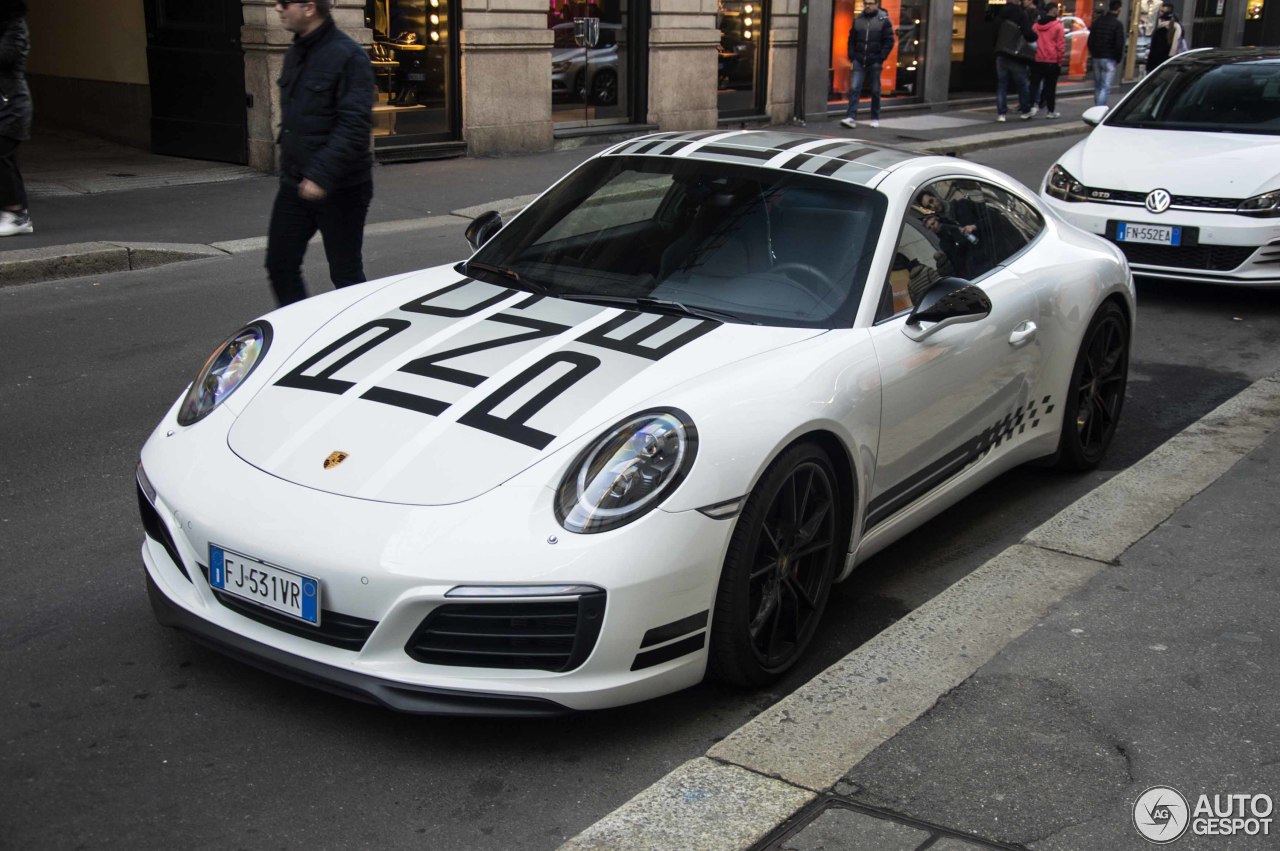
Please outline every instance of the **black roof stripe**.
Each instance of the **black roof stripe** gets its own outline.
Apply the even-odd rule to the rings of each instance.
[[[802,136],[794,139],[784,142],[773,147],[772,150],[776,152],[782,152],[801,145],[809,143],[813,140]]]
[[[796,170],[814,158],[811,154],[803,153],[797,155],[784,163],[781,168],[788,170]]]
[[[772,159],[777,154],[773,151],[716,144],[708,144],[699,149],[699,153],[705,152],[709,154],[714,154],[726,156],[737,156],[755,159],[766,160]]]
[[[819,175],[829,176],[840,170],[849,164],[843,159],[831,158],[814,172]]]
[[[661,145],[665,144],[664,140],[654,140],[642,144],[626,152],[629,154],[643,154],[648,152]]]

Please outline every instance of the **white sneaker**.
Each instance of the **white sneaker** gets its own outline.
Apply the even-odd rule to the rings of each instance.
[[[1033,106],[1030,111],[1030,116],[1034,116],[1038,113],[1039,109],[1039,107],[1037,106]]]
[[[1029,120],[1035,114],[1033,109],[1033,111],[1025,113],[1019,113],[1019,120]]]
[[[996,120],[997,122],[1002,123],[1006,122],[1007,120],[1006,116],[1002,114],[1003,115],[998,115],[997,119]]]
[[[24,211],[19,213],[15,213],[8,211],[0,211],[0,237],[33,233],[33,227],[28,213]]]
[[[840,121],[841,125],[848,128],[856,128],[857,124],[855,120],[851,118],[846,117]]]
[[[872,119],[870,122],[870,127],[877,128],[881,125],[878,119]]]
[[[1056,119],[1060,117],[1060,113],[1056,112],[1048,112],[1045,117],[1048,119]]]

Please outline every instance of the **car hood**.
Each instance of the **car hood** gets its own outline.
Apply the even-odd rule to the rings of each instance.
[[[229,447],[243,460],[271,474],[306,487],[357,498],[415,505],[450,504],[477,497],[588,433],[594,434],[622,416],[661,404],[663,392],[739,360],[822,334],[822,329],[753,326],[627,310],[537,296],[465,278],[448,266],[408,276],[379,290],[327,321],[284,359],[272,350],[273,374],[237,416],[228,433]]]
[[[1255,135],[1113,128],[1104,125],[1096,128],[1062,160],[1063,167],[1084,184],[1092,188],[1146,192],[1159,188],[1181,195],[1244,199],[1280,186],[1280,137]]]

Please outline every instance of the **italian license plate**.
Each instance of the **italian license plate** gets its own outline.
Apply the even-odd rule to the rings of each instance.
[[[1117,226],[1116,238],[1118,242],[1143,243],[1173,246],[1178,246],[1182,244],[1182,227],[1178,226],[1119,222]]]
[[[210,585],[223,592],[314,625],[319,625],[320,603],[320,585],[317,579],[286,570],[210,544]]]

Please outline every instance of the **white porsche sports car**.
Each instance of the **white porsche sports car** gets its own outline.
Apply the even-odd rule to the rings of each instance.
[[[1280,286],[1280,49],[1237,48],[1192,51],[1170,59],[1136,85],[1112,111],[1097,106],[1085,112],[1085,121],[1097,125],[1090,135],[1067,151],[1047,173],[1041,190],[1046,203],[1069,222],[1118,243],[1138,276],[1263,287]]]
[[[148,590],[158,619],[244,661],[326,689],[408,712],[537,715],[626,704],[688,687],[710,673],[737,684],[764,684],[794,665],[812,638],[832,586],[867,557],[1010,467],[1046,457],[1075,470],[1097,465],[1111,441],[1123,403],[1135,306],[1130,272],[1118,249],[1059,220],[1030,191],[996,171],[949,157],[924,156],[846,139],[738,131],[658,134],[617,145],[582,164],[504,226],[493,212],[471,224],[472,259],[338,290],[253,320],[218,347],[142,448],[138,479]]]

